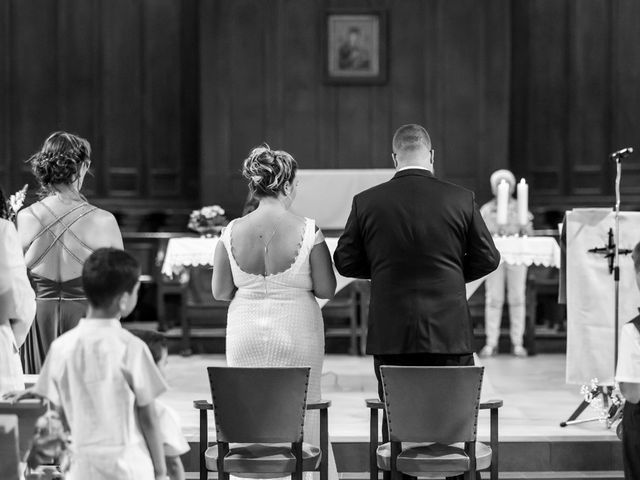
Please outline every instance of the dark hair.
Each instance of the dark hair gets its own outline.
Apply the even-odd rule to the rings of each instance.
[[[431,150],[431,140],[426,130],[422,126],[415,124],[407,124],[398,128],[394,135],[392,143],[393,150],[396,154],[401,151],[413,151],[418,149],[422,145]]]
[[[128,253],[122,250],[111,248],[101,248],[96,250],[88,257],[83,266],[82,273],[82,280],[85,293],[90,304],[95,307],[106,308],[119,296],[126,292],[132,292],[139,279],[141,271],[138,261]]]
[[[7,201],[3,190],[1,186],[0,188],[0,218],[7,219],[9,219],[9,211]]]
[[[293,182],[297,171],[297,163],[293,157],[287,152],[279,150],[271,150],[269,146],[265,144],[263,146],[254,148],[243,162],[243,176],[247,179],[251,195],[257,198],[268,197],[276,197],[283,191],[285,182]]]
[[[163,350],[168,349],[167,339],[163,334],[154,330],[133,329],[129,329],[129,332],[143,340],[148,347],[156,364],[162,359]]]
[[[91,149],[89,142],[85,139],[69,133],[59,131],[52,134],[45,140],[40,150],[27,160],[31,167],[33,173],[41,187],[41,195],[48,195],[58,184],[72,184],[78,177],[82,163],[90,159]]]
[[[640,242],[638,242],[635,246],[632,252],[632,257],[634,264],[634,268],[636,273],[640,273]]]

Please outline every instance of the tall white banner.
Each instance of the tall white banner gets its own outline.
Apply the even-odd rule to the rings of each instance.
[[[597,378],[600,385],[614,385],[614,352],[616,337],[614,330],[615,287],[614,276],[609,270],[610,263],[605,252],[589,251],[596,248],[605,249],[609,242],[609,231],[615,232],[615,213],[608,209],[575,209],[566,214],[566,267],[567,336],[566,381],[573,384],[588,384],[592,378]],[[619,256],[620,275],[619,290],[619,329],[628,321],[637,316],[640,305],[640,294],[636,285],[631,254]],[[619,250],[631,250],[640,240],[640,212],[620,212],[619,220],[620,230]]]

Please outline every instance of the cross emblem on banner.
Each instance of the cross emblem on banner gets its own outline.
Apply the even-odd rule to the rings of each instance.
[[[602,247],[597,247],[589,249],[588,252],[593,253],[600,254],[608,259],[609,269],[609,274],[613,273],[614,265],[613,265],[616,246],[613,239],[613,231],[611,227],[608,232],[608,242],[606,246]],[[618,252],[619,255],[625,255],[629,254],[633,251],[629,249],[619,249]]]

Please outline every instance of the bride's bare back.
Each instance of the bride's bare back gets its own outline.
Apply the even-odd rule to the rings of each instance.
[[[238,265],[244,272],[256,275],[272,275],[286,271],[294,264],[300,249],[303,238],[305,226],[305,219],[289,212],[275,212],[257,210],[233,223],[231,234],[232,253]]]

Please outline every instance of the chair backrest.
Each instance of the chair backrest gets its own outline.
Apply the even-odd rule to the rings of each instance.
[[[18,443],[19,434],[18,429],[18,419],[16,415],[0,415],[0,477],[4,480],[19,480],[19,465],[20,461]]]
[[[303,424],[310,367],[274,367],[256,368],[234,367],[207,367],[213,402],[217,436],[217,440],[222,442],[257,443],[300,442],[303,437]]]
[[[0,402],[0,415],[16,415],[18,418],[19,444],[20,458],[24,458],[28,450],[35,431],[35,427],[37,419],[46,413],[47,409],[46,405],[39,400],[26,400],[15,403],[7,402]]]
[[[475,441],[479,401],[484,367],[463,366],[457,367],[412,367],[380,366],[384,392],[384,399],[391,441],[452,443],[459,442]]]

